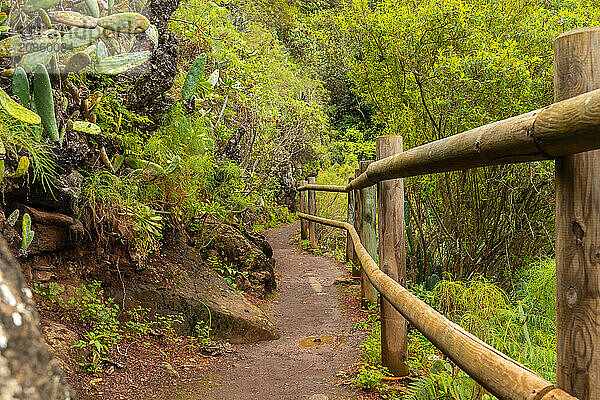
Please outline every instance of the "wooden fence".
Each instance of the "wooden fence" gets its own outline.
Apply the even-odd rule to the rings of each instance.
[[[318,223],[348,230],[347,257],[361,264],[363,302],[377,301],[377,291],[381,294],[382,342],[382,363],[398,376],[407,374],[407,350],[406,319],[412,324],[450,359],[480,384],[500,399],[530,400],[551,399],[600,399],[600,149],[600,75],[600,28],[586,28],[565,33],[555,40],[554,81],[555,103],[545,108],[474,129],[403,152],[401,136],[385,136],[377,139],[377,161],[365,162],[346,186],[316,185],[314,177],[301,183],[299,190],[301,197],[302,238],[309,238],[313,246],[317,246],[314,224]],[[404,191],[402,178],[412,176],[501,164],[535,161],[554,158],[556,165],[557,368],[557,387],[464,330],[424,303],[404,288],[406,277],[404,231]],[[348,193],[348,220],[343,222],[316,217],[315,191]]]

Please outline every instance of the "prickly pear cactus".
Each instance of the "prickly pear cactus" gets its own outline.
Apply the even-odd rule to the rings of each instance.
[[[106,16],[98,19],[97,24],[102,28],[122,33],[137,34],[145,32],[148,28],[150,24],[149,20],[143,15],[135,13],[120,13]]]
[[[85,46],[87,46],[97,41],[103,31],[102,27],[97,27],[94,29],[88,29],[76,27],[72,29],[62,37],[62,44],[65,48],[70,49],[76,49]]]
[[[59,3],[62,0],[29,0],[22,6],[22,11],[26,13],[32,13],[37,11],[41,9],[47,9]]]
[[[98,24],[98,20],[92,16],[88,16],[72,11],[57,11],[48,13],[50,20],[56,23],[61,23],[65,25],[88,29],[92,29],[96,28]]]
[[[60,140],[58,128],[55,115],[54,102],[50,80],[48,73],[44,65],[38,64],[35,70],[34,81],[34,93],[36,109],[41,118],[42,125],[52,140],[56,141]]]
[[[24,69],[19,67],[14,70],[12,78],[12,94],[17,96],[20,100],[23,106],[29,108],[30,104],[30,90],[29,81],[26,73]]]
[[[41,120],[40,116],[34,112],[20,105],[11,98],[7,93],[0,89],[0,107],[2,108],[10,115],[14,118],[29,124],[34,124],[32,125],[40,124]]]
[[[91,59],[89,55],[85,52],[80,52],[73,54],[69,59],[66,64],[66,72],[78,72],[83,69],[90,65]]]
[[[45,50],[41,50],[41,51],[25,54],[21,59],[19,63],[19,67],[23,68],[27,72],[33,72],[35,68],[38,64],[44,65],[44,66],[48,65],[52,57],[52,53]]]
[[[35,233],[31,228],[31,216],[26,212],[23,216],[22,225],[22,245],[21,249],[23,253],[27,253],[27,251],[31,244],[33,240]]]
[[[194,94],[200,82],[203,80],[207,57],[205,53],[201,53],[196,59],[192,65],[186,76],[182,89],[182,98],[186,100],[190,99]]]
[[[87,6],[91,16],[97,18],[100,16],[100,11],[99,7],[98,2],[97,0],[85,0],[85,2]]]
[[[101,41],[99,41],[96,47],[96,55],[100,61],[101,60],[102,60],[109,57],[108,49],[107,49],[105,44]]]
[[[100,61],[96,69],[96,72],[111,75],[116,75],[124,72],[142,64],[148,60],[151,55],[151,51],[143,51],[139,52],[119,54],[119,55],[108,57]]]
[[[52,23],[46,11],[42,9],[41,8],[38,12],[38,14],[42,22],[48,29],[52,29],[53,28]]]

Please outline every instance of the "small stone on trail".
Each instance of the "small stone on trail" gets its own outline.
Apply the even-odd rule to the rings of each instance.
[[[180,379],[180,377],[179,373],[175,370],[171,364],[167,362],[163,362],[162,365],[163,367],[167,372],[170,376],[176,379]]]
[[[329,400],[327,396],[323,394],[314,394],[308,399],[311,400]]]

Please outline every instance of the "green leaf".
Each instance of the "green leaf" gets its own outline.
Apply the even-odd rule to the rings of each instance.
[[[209,82],[212,88],[216,88],[214,87],[218,84],[219,76],[219,71],[217,68],[209,77],[207,81]]]
[[[14,226],[16,223],[20,215],[20,211],[19,209],[15,209],[9,216],[7,219],[7,222],[12,226]]]
[[[74,121],[73,124],[73,130],[91,135],[100,135],[102,132],[101,128],[97,125],[93,123],[86,121]]]
[[[27,173],[30,165],[30,161],[28,157],[26,156],[22,156],[19,160],[17,168],[14,173],[6,175],[7,178],[17,178],[21,177]]]
[[[196,59],[190,68],[184,82],[182,89],[182,98],[186,100],[190,99],[195,93],[200,82],[203,80],[207,57],[205,53],[201,53]]]

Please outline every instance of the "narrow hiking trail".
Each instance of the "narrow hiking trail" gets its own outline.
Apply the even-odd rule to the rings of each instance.
[[[290,399],[339,400],[356,399],[356,395],[346,386],[335,386],[336,374],[356,362],[358,355],[358,333],[354,328],[354,323],[343,315],[337,287],[333,285],[335,279],[343,276],[344,270],[343,264],[331,259],[310,254],[291,244],[290,240],[298,231],[299,223],[295,223],[266,232],[267,238],[273,248],[279,278],[277,294],[267,304],[265,309],[278,329],[281,337],[277,340],[248,345],[238,346],[238,354],[223,370],[210,373],[194,387],[189,387],[170,399],[185,400]],[[320,337],[316,342],[309,337]]]

